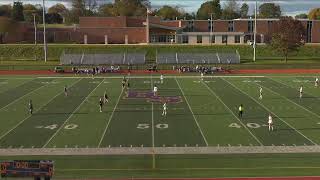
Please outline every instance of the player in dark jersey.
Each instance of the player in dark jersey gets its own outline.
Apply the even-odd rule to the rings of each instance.
[[[125,89],[126,84],[126,80],[127,79],[123,78],[122,83],[122,89]]]
[[[102,112],[103,102],[102,98],[100,98],[99,102],[100,112]]]
[[[109,99],[106,91],[105,90],[104,97],[104,103],[109,102]]]
[[[32,100],[29,100],[29,112],[32,116],[33,112],[33,107]]]
[[[64,86],[64,92],[65,96],[68,96],[68,91],[67,86]]]

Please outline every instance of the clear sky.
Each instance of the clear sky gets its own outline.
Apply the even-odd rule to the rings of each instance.
[[[295,15],[301,13],[306,13],[311,9],[316,7],[320,7],[320,0],[258,0],[259,3],[268,2],[273,2],[281,5],[282,11],[284,15]],[[197,11],[201,4],[207,0],[150,0],[151,4],[153,8],[157,8],[162,6],[165,5],[178,6],[182,8],[186,11],[189,12],[193,12]],[[59,2],[65,4],[66,6],[70,6],[70,1],[72,0],[46,0],[47,4],[47,6],[51,6]],[[243,3],[244,2],[248,3],[250,6],[250,12],[253,12],[254,2],[256,0],[238,0],[239,4]],[[43,1],[41,0],[19,0],[24,3],[40,4]],[[15,0],[0,0],[0,4],[6,4],[11,3]],[[113,0],[95,0],[99,3],[104,3],[112,1]],[[228,0],[221,0],[222,5]]]

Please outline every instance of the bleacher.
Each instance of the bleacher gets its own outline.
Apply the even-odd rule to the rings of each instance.
[[[240,63],[240,55],[236,52],[234,53],[158,53],[157,56],[157,63],[160,64],[236,64]]]
[[[145,62],[145,53],[109,53],[89,54],[84,53],[80,54],[66,54],[64,53],[60,58],[60,63],[63,65],[111,65],[118,64],[116,65],[127,64],[132,64],[130,65],[139,64],[144,64]]]

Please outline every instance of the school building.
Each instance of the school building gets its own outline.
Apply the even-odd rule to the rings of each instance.
[[[122,16],[118,17],[80,17],[80,21],[78,25],[59,28],[47,28],[47,41],[50,43],[67,43],[90,44],[205,44],[245,44],[253,41],[254,23],[254,19],[215,20],[163,20],[159,17],[149,16],[149,18],[143,17],[127,17]],[[33,25],[34,24],[18,23],[18,27],[11,31],[0,34],[0,43],[33,43],[35,35]],[[270,41],[272,35],[276,30],[279,19],[257,19],[257,43],[265,43]],[[306,32],[305,43],[320,43],[320,20],[304,20],[301,21],[305,28]],[[43,30],[38,28],[37,35],[37,41],[42,42],[43,38]],[[0,17],[0,24],[7,19],[3,17]]]

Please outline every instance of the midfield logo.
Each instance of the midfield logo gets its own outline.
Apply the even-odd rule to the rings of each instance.
[[[146,102],[155,103],[163,103],[165,102],[170,104],[174,104],[181,103],[182,101],[182,97],[180,96],[169,96],[165,97],[159,96],[154,96],[153,92],[149,91],[145,92],[141,91],[132,91],[130,90],[127,95],[126,98],[129,99],[145,99],[148,101]]]

